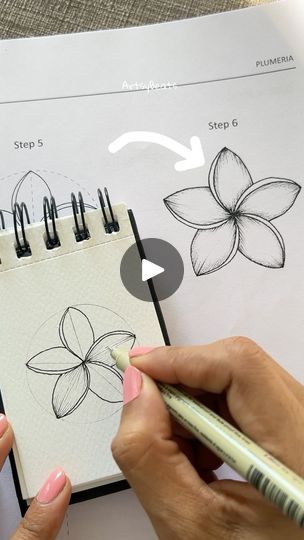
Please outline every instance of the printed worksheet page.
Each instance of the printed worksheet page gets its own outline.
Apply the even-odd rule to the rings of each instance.
[[[158,238],[169,242],[178,250],[184,262],[184,278],[177,291],[161,303],[171,342],[175,344],[194,344],[208,342],[231,335],[246,335],[257,341],[283,366],[299,379],[303,379],[304,317],[304,253],[302,242],[304,231],[304,133],[303,129],[304,109],[304,6],[301,0],[285,0],[226,14],[138,28],[0,42],[0,137],[1,151],[0,174],[0,204],[7,227],[12,225],[12,210],[15,202],[26,202],[32,222],[42,219],[42,196],[55,196],[60,216],[71,212],[70,193],[82,191],[87,209],[98,207],[96,191],[99,186],[107,186],[114,202],[124,201],[134,212],[142,238]],[[74,506],[69,511],[61,536],[80,540],[88,533],[91,540],[99,539],[102,526],[103,538],[113,538],[124,520],[124,538],[154,538],[154,533],[132,493],[128,492]],[[7,493],[11,494],[7,523],[0,523],[6,537],[18,518],[9,469],[0,483],[0,497],[8,508]],[[126,526],[125,516],[132,524],[136,520],[138,532]]]

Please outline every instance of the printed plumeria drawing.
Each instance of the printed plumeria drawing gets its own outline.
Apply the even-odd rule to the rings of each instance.
[[[29,170],[19,178],[13,188],[10,199],[10,208],[0,208],[3,213],[7,227],[12,225],[13,211],[15,203],[26,203],[31,221],[39,221],[43,218],[42,205],[43,197],[46,196],[49,198],[56,195],[44,176],[52,177],[50,172],[49,176],[45,171],[43,174]],[[61,180],[61,191],[63,184],[63,180],[68,180],[72,183],[71,190],[76,191],[80,189],[85,193],[88,199],[89,195],[86,189],[71,179],[63,175],[61,175],[57,174]],[[57,199],[57,210],[59,214],[65,213],[66,210],[70,211],[72,206],[70,201],[61,203]],[[91,202],[85,201],[85,207],[88,209],[95,209],[96,207],[92,198]],[[56,177],[54,172],[52,172],[53,178]],[[17,175],[10,175],[14,177]]]
[[[175,192],[164,199],[165,205],[175,218],[184,224],[197,230],[191,245],[191,258],[194,271],[197,276],[205,275],[219,270],[232,261],[238,251],[252,262],[270,268],[283,268],[285,261],[285,248],[283,239],[280,233],[272,223],[273,220],[286,213],[293,205],[301,189],[299,185],[292,180],[272,177],[253,182],[249,171],[239,156],[227,148],[223,148],[214,159],[209,172],[209,186],[188,188]]]
[[[136,337],[133,333],[123,330],[117,330],[106,333],[100,336],[96,336],[92,325],[86,314],[74,305],[64,311],[59,324],[59,340],[60,344],[42,351],[32,357],[25,365],[28,369],[42,375],[57,376],[52,393],[52,406],[55,416],[59,419],[72,414],[84,401],[89,392],[107,403],[121,403],[122,376],[116,368],[110,353],[113,348],[121,346],[128,349],[133,347]]]

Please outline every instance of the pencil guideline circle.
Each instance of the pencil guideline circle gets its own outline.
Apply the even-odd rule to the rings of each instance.
[[[88,423],[103,420],[119,411],[122,405],[122,376],[111,356],[111,350],[117,347],[132,348],[136,340],[135,333],[124,319],[114,312],[101,306],[90,304],[69,305],[49,318],[38,328],[32,339],[25,367],[30,390],[37,404],[55,419],[77,423]]]

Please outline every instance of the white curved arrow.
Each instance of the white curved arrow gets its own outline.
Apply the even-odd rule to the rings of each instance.
[[[115,153],[128,144],[135,142],[146,142],[155,143],[165,147],[184,158],[184,159],[175,163],[175,169],[178,171],[183,171],[203,166],[205,163],[205,159],[199,136],[194,136],[190,138],[190,149],[169,137],[155,132],[137,131],[125,133],[109,144],[108,149],[111,153]]]

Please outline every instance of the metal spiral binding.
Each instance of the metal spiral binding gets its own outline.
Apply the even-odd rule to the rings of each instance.
[[[18,258],[30,256],[31,255],[31,251],[29,243],[26,237],[25,228],[24,217],[25,215],[28,224],[30,224],[29,214],[25,202],[20,205],[16,202],[14,205],[13,214],[14,230],[16,242],[16,247],[15,245],[16,253]],[[18,229],[18,224],[21,232],[21,239],[20,237]]]
[[[13,210],[13,218],[15,238],[16,239],[15,246],[16,254],[18,258],[30,256],[32,254],[29,242],[26,236],[26,225],[30,223],[29,213],[25,203],[15,203]],[[60,246],[60,239],[57,231],[56,222],[58,218],[58,212],[54,196],[49,199],[44,196],[43,203],[43,217],[45,229],[45,243],[48,250],[56,248]],[[71,192],[71,202],[75,226],[74,232],[76,241],[79,242],[89,239],[90,235],[89,229],[86,223],[85,216],[86,209],[81,192],[79,192],[77,201],[75,194]],[[104,188],[104,196],[99,188],[97,192],[103,218],[103,226],[106,233],[110,234],[118,232],[121,229],[119,223],[114,213],[107,188]],[[5,221],[3,212],[0,209],[0,230],[5,228]]]
[[[43,200],[43,208],[44,220],[46,236],[46,246],[48,250],[53,249],[60,246],[60,242],[56,227],[56,220],[58,217],[58,213],[56,204],[55,200],[53,196],[49,199],[45,196]],[[48,217],[51,221],[52,227],[52,235],[50,232],[48,221]]]
[[[1,224],[0,230],[5,230],[5,222],[4,215],[1,209],[0,212],[0,226]]]
[[[84,215],[85,213],[85,207],[83,199],[81,192],[78,192],[78,204],[77,202],[75,194],[71,192],[71,200],[74,219],[75,225],[75,237],[77,242],[89,239],[90,235],[88,228],[86,224]],[[80,221],[79,218],[79,211],[80,213]]]
[[[108,208],[109,216],[107,214],[106,209],[106,205],[102,193],[100,189],[97,190],[98,197],[103,215],[105,232],[108,234],[119,231],[120,227],[118,222],[115,218],[109,195],[107,188],[104,188],[104,192]]]

